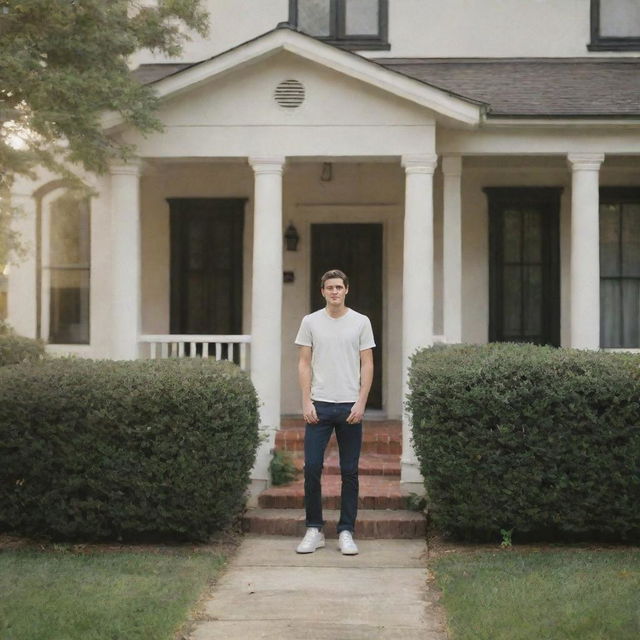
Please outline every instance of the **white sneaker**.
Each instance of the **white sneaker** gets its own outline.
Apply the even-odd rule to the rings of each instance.
[[[319,548],[325,547],[325,538],[323,533],[318,528],[308,527],[304,537],[296,549],[296,553],[313,553]]]
[[[353,539],[351,532],[344,530],[339,535],[339,547],[343,555],[356,555],[359,553],[358,548],[356,544]]]

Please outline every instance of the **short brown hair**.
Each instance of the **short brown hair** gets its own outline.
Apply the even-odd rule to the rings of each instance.
[[[323,274],[321,278],[321,287],[323,290],[326,280],[331,279],[338,278],[342,279],[345,287],[348,288],[349,284],[349,280],[347,275],[342,271],[338,269],[331,269]]]

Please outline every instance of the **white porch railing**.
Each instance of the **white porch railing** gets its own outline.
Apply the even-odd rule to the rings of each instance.
[[[195,357],[212,358],[219,360],[226,360],[238,363],[241,369],[247,370],[247,352],[251,339],[251,335],[197,335],[189,334],[181,335],[175,334],[157,335],[144,334],[139,337],[140,345],[148,345],[147,352],[141,355],[150,359]]]

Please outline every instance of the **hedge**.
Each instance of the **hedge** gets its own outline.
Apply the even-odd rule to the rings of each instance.
[[[200,360],[175,360],[124,362],[61,359],[0,369],[0,531],[69,540],[205,540],[214,532],[226,528],[242,509],[259,438],[256,393],[248,377],[232,364]]]
[[[44,355],[44,344],[42,341],[18,336],[12,333],[8,333],[4,334],[0,333],[0,367],[21,363],[27,361],[35,361],[41,359]]]
[[[459,538],[482,540],[499,537],[501,529],[514,532],[514,539],[604,540],[619,541],[637,540],[640,536],[640,364],[639,356],[576,351],[529,345],[495,344],[488,345],[436,347],[418,352],[411,361],[409,407],[413,417],[413,439],[425,481],[432,523],[445,534]]]

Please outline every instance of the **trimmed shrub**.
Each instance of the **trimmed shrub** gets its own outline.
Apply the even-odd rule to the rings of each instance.
[[[10,332],[4,334],[0,333],[0,367],[31,361],[36,361],[40,359],[44,356],[44,342],[16,335]]]
[[[198,359],[124,362],[58,359],[0,369],[0,528],[7,532],[72,540],[142,539],[203,540],[229,525],[242,509],[259,438],[256,394],[248,376],[231,364]]]
[[[473,539],[499,538],[500,530],[513,530],[515,539],[608,540],[637,540],[640,534],[640,359],[636,356],[576,351],[529,345],[493,344],[489,345],[436,347],[418,352],[413,359],[410,374],[409,408],[413,415],[413,437],[425,482],[432,521],[444,534]]]

